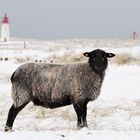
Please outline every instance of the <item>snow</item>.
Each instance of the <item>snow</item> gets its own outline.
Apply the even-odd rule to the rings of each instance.
[[[139,77],[140,71],[140,67],[138,66],[132,65],[126,66],[126,65],[124,66],[112,66],[114,67],[109,66],[109,68],[106,74],[104,85],[102,89],[103,92],[102,97],[105,98],[111,98],[115,97],[119,98],[123,98],[138,99],[136,98],[140,97],[139,90],[136,89],[139,87],[140,78]],[[105,90],[108,89],[110,90]]]
[[[43,140],[47,140],[45,139],[52,140],[50,139],[55,140],[80,140],[91,139],[104,140],[102,139],[109,140],[114,139],[114,138],[118,140],[130,140],[135,139],[133,140],[138,140],[140,135],[138,131],[136,132],[125,132],[123,131],[118,133],[118,132],[110,130],[108,131],[105,130],[101,131],[93,131],[95,132],[88,131],[83,129],[83,130],[78,131],[74,132],[58,132],[60,131],[56,132],[58,133],[50,131],[46,132],[36,132],[30,131],[30,132],[23,130],[25,131],[20,131],[9,133],[1,133],[0,131],[0,138],[3,140],[7,140],[16,138],[17,139],[30,140],[28,139],[39,140],[37,139]]]
[[[61,46],[58,50],[55,48],[43,48],[44,44],[50,45],[52,47],[56,43],[52,42],[40,44],[38,45],[42,48],[33,48],[34,44],[31,44],[32,49],[25,50],[7,49],[2,50],[1,52],[3,56],[5,55],[11,58],[9,61],[0,61],[0,123],[0,139],[5,140],[9,140],[16,139],[25,140],[30,138],[33,140],[43,140],[47,139],[52,140],[56,139],[61,140],[72,140],[70,139],[81,140],[89,139],[100,140],[106,139],[111,140],[111,139],[124,140],[140,140],[140,94],[139,90],[140,76],[140,65],[117,65],[109,64],[102,88],[101,94],[97,100],[88,104],[88,110],[87,114],[88,128],[85,128],[78,130],[76,126],[76,115],[72,106],[68,106],[52,110],[34,106],[31,102],[26,108],[19,113],[15,121],[13,128],[13,132],[4,133],[4,126],[7,118],[7,114],[10,107],[12,103],[11,94],[11,86],[10,77],[17,67],[21,66],[21,63],[17,63],[14,58],[20,56],[24,57],[29,56],[33,59],[37,58],[46,58],[50,55],[64,55],[67,51],[71,52],[71,51],[78,55],[83,52],[93,50],[89,47],[93,45],[90,42],[86,47],[82,48],[87,42],[80,44],[81,42],[76,40],[72,42],[70,41],[57,41],[57,45]],[[139,51],[140,47],[139,46],[131,47],[126,47],[118,48],[114,47],[106,48],[104,47],[105,50],[112,51],[116,53],[120,53],[124,52],[131,53],[134,57],[138,58],[140,55]],[[75,46],[75,42],[78,43],[76,50],[73,46]],[[68,43],[69,48],[72,45],[70,49],[66,47]]]

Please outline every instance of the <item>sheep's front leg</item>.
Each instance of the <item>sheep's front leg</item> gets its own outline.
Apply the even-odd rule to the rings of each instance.
[[[79,128],[83,127],[87,127],[87,122],[86,118],[87,112],[87,103],[81,103],[79,104],[74,104],[74,108],[76,112],[77,116],[77,125]]]
[[[83,113],[82,117],[83,121],[83,125],[84,127],[88,127],[86,118],[87,114],[87,103],[83,105]]]

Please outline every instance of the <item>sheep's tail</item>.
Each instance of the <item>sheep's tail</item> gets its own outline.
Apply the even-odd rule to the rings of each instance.
[[[11,76],[11,81],[13,84],[14,78],[15,71]]]

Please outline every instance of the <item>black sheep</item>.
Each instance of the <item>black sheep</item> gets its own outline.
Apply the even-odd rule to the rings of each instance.
[[[8,131],[12,129],[13,123],[18,113],[31,101],[36,105],[42,106],[48,108],[55,108],[63,106],[72,104],[73,105],[77,115],[77,127],[86,127],[87,125],[86,117],[87,113],[87,102],[95,100],[99,96],[106,69],[108,65],[108,58],[116,56],[112,53],[108,53],[102,50],[98,49],[93,51],[84,53],[83,56],[89,57],[89,61],[85,63],[72,64],[62,65],[55,64],[37,63],[28,63],[21,66],[15,71],[11,77],[12,85],[12,92],[13,104],[10,108],[7,121],[5,127],[5,131]]]

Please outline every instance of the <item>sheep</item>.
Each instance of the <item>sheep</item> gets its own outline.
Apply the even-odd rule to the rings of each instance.
[[[8,115],[7,121],[5,127],[5,131],[11,131],[15,119],[18,113],[31,101],[35,104],[33,105],[41,106],[47,108],[51,108],[51,109],[60,107],[72,104],[74,108],[77,115],[77,127],[81,128],[83,127],[87,127],[87,122],[86,118],[87,114],[87,106],[88,102],[93,101],[99,96],[101,88],[104,78],[105,74],[108,64],[108,58],[114,57],[116,54],[106,52],[100,49],[97,49],[90,52],[86,52],[82,55],[88,57],[88,62],[75,64],[64,64],[66,65],[43,63],[29,63],[21,65],[13,74],[11,77],[12,87],[12,92],[13,104],[10,109]]]

